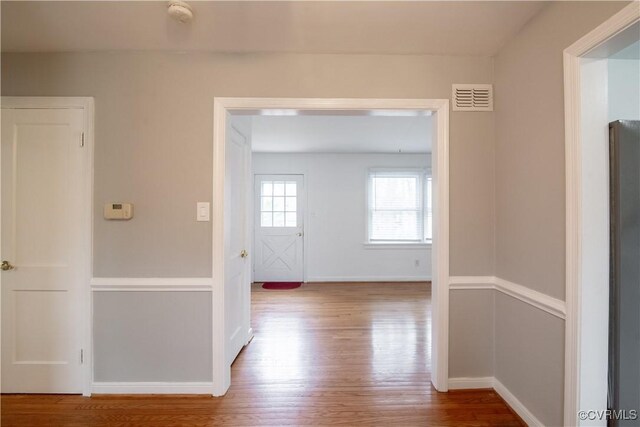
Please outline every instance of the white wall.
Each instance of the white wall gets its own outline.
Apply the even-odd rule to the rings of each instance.
[[[307,281],[378,280],[431,280],[431,248],[375,249],[368,248],[364,245],[367,235],[366,194],[367,172],[370,167],[431,167],[430,154],[281,154],[253,153],[253,174],[282,174],[295,173],[304,174],[307,197],[305,236],[306,249]]]
[[[614,57],[608,60],[609,111],[609,121],[622,120],[636,120],[640,119],[640,59],[621,59]],[[640,41],[626,49],[640,49]]]

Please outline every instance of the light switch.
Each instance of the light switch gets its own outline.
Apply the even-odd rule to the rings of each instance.
[[[208,202],[197,202],[197,213],[196,217],[197,221],[205,221],[205,222],[210,220],[210,203]]]

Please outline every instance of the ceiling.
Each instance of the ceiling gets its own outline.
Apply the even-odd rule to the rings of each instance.
[[[178,23],[167,17],[167,1],[129,1],[123,2],[101,1],[0,1],[1,12],[2,51],[69,51],[158,50],[234,52],[358,53],[476,55],[492,55],[534,15],[545,6],[546,2],[534,1],[396,1],[367,2],[301,1],[230,1],[190,2],[195,14],[194,20],[189,24]]]
[[[432,128],[432,118],[428,116],[402,117],[354,116],[252,116],[252,150],[256,152],[275,152],[298,153],[302,152],[361,153],[420,153],[431,152]]]

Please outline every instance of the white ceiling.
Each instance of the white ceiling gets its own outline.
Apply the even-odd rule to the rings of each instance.
[[[167,1],[128,1],[124,2],[98,1],[1,1],[2,51],[188,50],[228,52],[366,53],[474,55],[492,55],[536,13],[547,3],[536,1],[433,1],[423,2],[401,1],[367,2],[301,1],[234,1],[191,1],[196,19],[190,24],[181,24],[170,19],[166,13]]]
[[[256,152],[290,152],[295,153],[304,152],[361,153],[420,153],[431,152],[432,128],[432,118],[428,116],[404,117],[338,116],[252,116],[252,149]]]

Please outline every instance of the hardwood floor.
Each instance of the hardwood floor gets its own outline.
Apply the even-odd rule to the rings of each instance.
[[[324,283],[303,285],[300,289],[285,291],[267,291],[253,285],[253,323],[255,338],[241,353],[232,368],[232,385],[226,396],[219,398],[201,396],[95,396],[91,398],[59,395],[4,395],[1,402],[2,426],[163,426],[204,425],[253,426],[293,425],[474,426],[516,426],[524,425],[493,390],[437,392],[429,384],[429,332],[430,318],[425,308],[430,302],[429,283]]]

